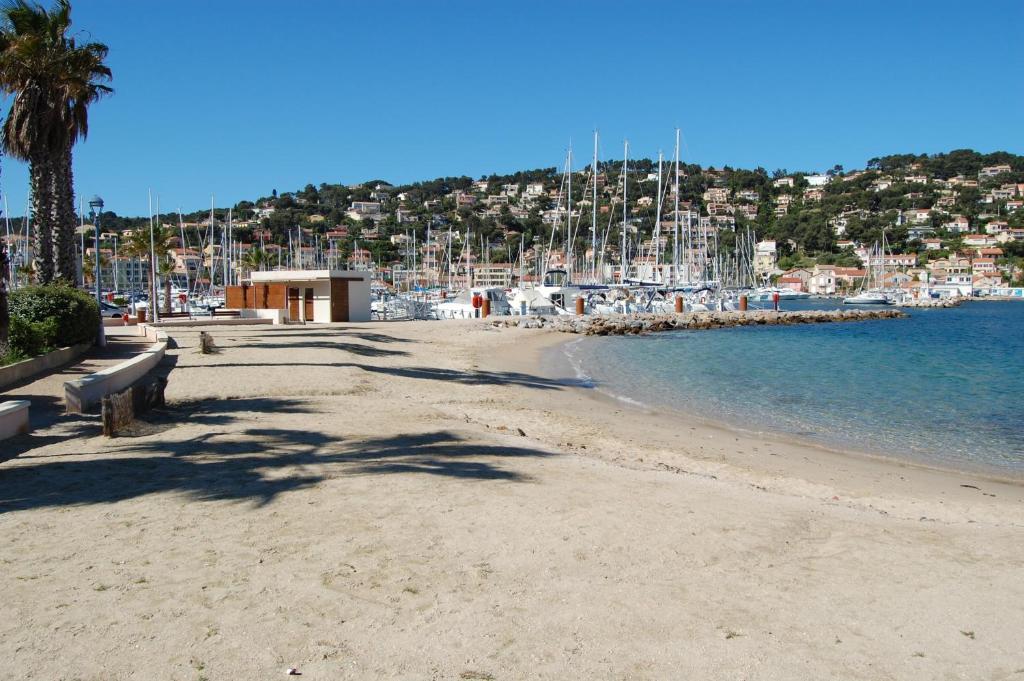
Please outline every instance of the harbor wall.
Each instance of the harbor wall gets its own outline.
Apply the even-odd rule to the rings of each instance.
[[[777,312],[773,311],[750,311],[696,312],[676,314],[642,314],[618,315],[511,317],[494,318],[487,323],[494,327],[518,327],[547,329],[560,332],[587,335],[626,335],[679,330],[702,330],[742,326],[808,324],[904,318],[907,313],[891,309],[878,310],[822,310]]]

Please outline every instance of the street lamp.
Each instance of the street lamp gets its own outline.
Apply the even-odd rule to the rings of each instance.
[[[98,307],[100,307],[100,314],[99,329],[97,337],[97,344],[104,347],[106,343],[103,322],[101,292],[101,272],[100,243],[100,215],[105,202],[97,195],[94,195],[89,201],[89,205],[95,228],[95,269],[94,273],[95,289],[95,293]]]

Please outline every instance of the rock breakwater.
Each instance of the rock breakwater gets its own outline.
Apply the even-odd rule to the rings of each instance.
[[[559,332],[586,335],[629,335],[678,330],[703,330],[742,326],[811,324],[818,323],[846,322],[907,317],[905,313],[892,309],[870,310],[851,309],[847,310],[805,311],[751,311],[697,312],[677,314],[633,314],[629,315],[545,316],[505,317],[491,319],[486,322],[493,327],[513,327],[546,329]]]

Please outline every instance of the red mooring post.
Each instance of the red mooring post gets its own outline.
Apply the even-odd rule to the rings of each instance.
[[[577,315],[583,315],[585,310],[585,300],[581,297],[577,297],[575,303],[575,310]]]
[[[482,300],[482,317],[485,318],[489,316],[490,312],[490,301],[487,297]]]
[[[748,297],[745,295],[741,295],[739,298],[739,310],[742,312],[746,312],[748,309]]]
[[[674,301],[674,309],[676,314],[679,314],[683,312],[683,296],[677,295]]]

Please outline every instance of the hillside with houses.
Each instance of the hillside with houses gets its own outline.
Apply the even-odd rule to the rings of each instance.
[[[731,258],[738,247],[754,246],[750,261],[757,281],[824,295],[856,289],[870,268],[879,265],[888,286],[942,285],[984,288],[1021,284],[1024,268],[1024,157],[1004,152],[986,154],[960,150],[937,155],[896,155],[871,159],[863,169],[847,170],[838,165],[823,172],[679,166],[678,193],[673,163],[653,160],[616,161],[567,170],[554,167],[478,178],[450,177],[398,186],[379,179],[355,185],[322,184],[239,202],[234,207],[183,215],[161,215],[159,220],[171,235],[168,245],[176,276],[216,280],[224,266],[220,248],[230,219],[233,270],[302,267],[374,269],[382,283],[400,285],[425,284],[447,267],[464,281],[506,286],[536,277],[542,268],[577,261],[575,269],[615,278],[624,256],[639,278],[655,278],[673,256],[673,238],[708,257]],[[148,226],[148,218],[124,218],[110,212],[101,215],[104,278],[117,277],[119,290],[144,281],[148,274],[139,255],[117,250],[135,231]],[[91,242],[91,227],[85,226],[83,238]]]

